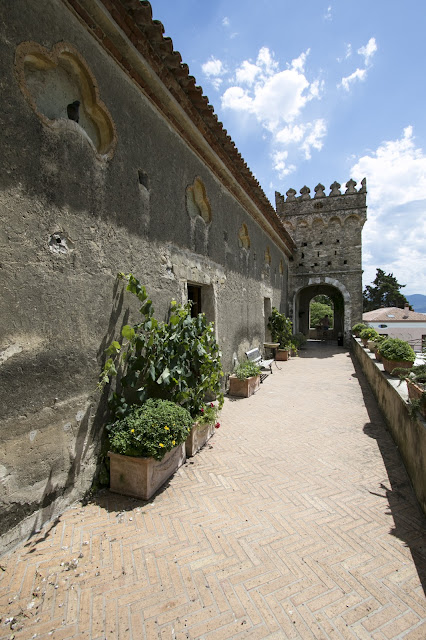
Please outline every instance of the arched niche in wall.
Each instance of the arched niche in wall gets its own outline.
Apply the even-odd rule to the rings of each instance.
[[[21,91],[32,108],[43,124],[52,128],[65,128],[82,133],[101,159],[110,159],[113,155],[117,140],[116,130],[110,113],[100,97],[96,80],[84,59],[72,45],[64,42],[57,43],[50,51],[35,42],[23,42],[16,48],[15,67]],[[77,100],[80,104],[78,110],[78,122],[70,118],[66,108]]]
[[[267,246],[265,252],[264,256],[264,260],[265,266],[270,266],[271,264],[271,255],[269,246]]]
[[[243,248],[247,250],[250,248],[250,244],[251,244],[247,226],[244,222],[239,231],[238,235],[238,239],[240,248]]]
[[[195,218],[200,215],[206,224],[210,223],[212,218],[210,202],[207,196],[205,185],[201,179],[202,178],[196,177],[192,185],[189,185],[186,190],[186,204],[187,210],[191,218]]]

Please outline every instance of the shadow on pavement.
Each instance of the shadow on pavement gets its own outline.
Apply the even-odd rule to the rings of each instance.
[[[385,421],[372,391],[356,359],[352,357],[353,363],[358,381],[363,394],[364,402],[371,422],[364,424],[364,433],[371,438],[375,439],[378,446],[387,471],[390,486],[380,484],[374,494],[384,498],[384,505],[388,503],[394,524],[389,533],[404,542],[406,547],[409,548],[423,589],[426,595],[426,519],[417,501],[402,460],[390,433],[386,430]]]
[[[325,342],[314,340],[308,340],[305,346],[299,350],[297,357],[321,359],[333,357],[335,355],[344,352],[348,352],[348,347],[338,346],[336,340],[332,340]]]

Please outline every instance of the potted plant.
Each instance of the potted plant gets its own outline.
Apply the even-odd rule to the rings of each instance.
[[[426,362],[424,364],[413,366],[405,378],[409,397],[414,409],[418,409],[422,416],[426,419]]]
[[[281,313],[273,306],[271,315],[268,321],[268,328],[271,332],[272,341],[280,345],[276,352],[275,360],[288,360],[291,349],[292,331],[292,324],[291,320]]]
[[[229,378],[229,395],[240,397],[249,397],[259,389],[260,385],[260,378],[261,368],[255,363],[249,360],[238,365],[234,373]]]
[[[373,339],[374,347],[374,351],[377,362],[381,362],[382,358],[379,352],[379,348],[383,341],[387,339],[387,336],[381,335],[379,334],[378,336]]]
[[[380,344],[378,351],[382,358],[384,369],[387,373],[392,374],[393,370],[397,368],[403,368],[410,369],[415,361],[415,353],[411,346],[406,342],[397,338],[388,338]]]
[[[356,337],[360,337],[360,333],[363,329],[367,327],[368,326],[364,323],[360,322],[355,324],[354,324],[352,328],[352,332]]]
[[[148,501],[152,496],[185,461],[185,441],[191,428],[192,420],[190,413],[182,407],[167,400],[149,399],[140,406],[132,406],[127,415],[107,426],[110,464],[110,489],[114,492],[139,498]]]
[[[221,424],[217,421],[218,413],[218,406],[214,402],[210,402],[200,409],[200,414],[193,424],[185,442],[186,457],[191,457],[200,450],[213,435],[215,428],[219,428]]]
[[[302,349],[304,348],[307,342],[307,338],[303,333],[299,332],[291,336],[292,345],[293,344],[297,350]]]
[[[364,346],[365,347],[369,346],[368,343],[370,342],[372,343],[375,338],[379,335],[375,328],[370,327],[366,327],[360,331],[359,336],[361,339]],[[371,351],[373,350],[371,347]]]
[[[120,273],[119,277],[128,281],[127,290],[136,296],[141,304],[140,313],[142,317],[137,324],[124,326],[122,330],[123,344],[114,340],[106,351],[108,358],[101,373],[99,387],[101,389],[120,373],[116,389],[109,398],[111,410],[114,418],[123,417],[132,405],[141,404],[151,397],[158,397],[170,400],[186,408],[195,420],[209,395],[217,397],[219,408],[223,405],[221,353],[215,338],[213,323],[207,323],[204,313],[192,318],[190,304],[178,305],[175,301],[171,302],[169,318],[166,322],[159,321],[155,318],[151,300],[147,296],[146,290],[133,275]]]

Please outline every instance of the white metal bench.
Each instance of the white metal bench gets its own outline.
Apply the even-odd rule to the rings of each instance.
[[[269,368],[271,375],[272,373],[272,364],[275,360],[271,359],[264,360],[261,355],[259,348],[254,348],[246,352],[247,359],[257,364],[262,370],[266,370]],[[261,381],[262,382],[269,375],[266,373],[260,373]]]

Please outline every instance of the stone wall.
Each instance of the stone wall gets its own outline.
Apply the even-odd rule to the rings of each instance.
[[[164,114],[180,108],[165,90],[163,108],[127,74],[98,39],[89,33],[86,24],[60,0],[35,3],[18,0],[0,6],[1,24],[8,26],[0,41],[3,105],[0,115],[3,141],[0,163],[0,283],[2,300],[0,358],[0,496],[2,548],[7,549],[89,490],[96,471],[97,455],[106,417],[105,398],[99,397],[96,386],[106,347],[119,334],[122,325],[137,318],[135,304],[116,278],[117,272],[132,272],[146,285],[158,318],[164,318],[171,300],[186,301],[188,283],[201,286],[202,305],[215,324],[225,371],[230,372],[248,347],[260,345],[265,337],[265,310],[274,305],[287,311],[288,237],[278,220],[264,218],[264,196],[257,198],[242,188],[228,165],[217,160],[197,128],[181,112],[181,128]],[[67,104],[80,100],[80,122],[67,119]],[[158,83],[158,77],[139,56],[134,62]],[[200,149],[212,160],[204,161]]]
[[[309,331],[309,302],[315,295],[324,294],[331,298],[335,307],[335,331],[344,334],[346,344],[350,343],[350,328],[362,318],[362,248],[361,234],[366,218],[366,180],[357,190],[355,181],[349,180],[344,191],[337,182],[331,184],[329,195],[325,194],[323,185],[319,184],[315,189],[315,195],[311,197],[309,187],[303,187],[297,197],[295,189],[288,189],[286,196],[276,193],[276,209],[284,224],[293,237],[296,247],[290,266],[290,277],[289,292],[295,327],[307,335]]]
[[[382,364],[377,362],[374,357],[362,346],[361,341],[353,337],[352,344],[354,354],[360,364],[381,409],[393,439],[398,448],[422,510],[426,515],[426,423],[419,414],[412,417],[408,409],[406,383],[384,373]]]

